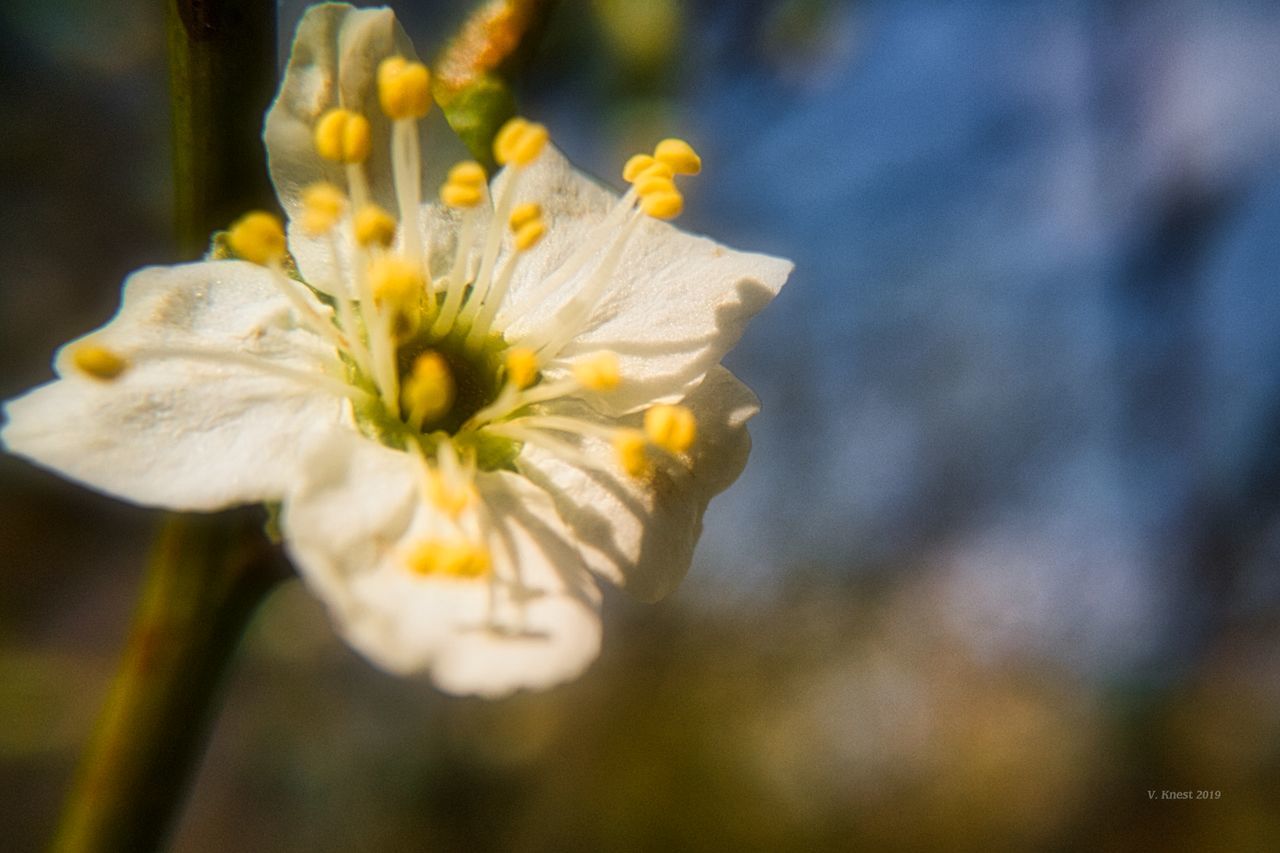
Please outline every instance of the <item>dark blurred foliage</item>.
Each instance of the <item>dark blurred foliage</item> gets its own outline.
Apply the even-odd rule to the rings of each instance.
[[[523,103],[580,165],[610,179],[627,154],[674,132],[690,137],[708,164],[691,189],[684,225],[732,244],[793,257],[796,276],[729,361],[764,400],[752,462],[741,482],[713,505],[698,562],[681,593],[654,607],[610,596],[603,659],[575,685],[493,703],[442,697],[425,685],[382,676],[335,640],[321,607],[295,584],[275,596],[256,621],[175,843],[176,850],[367,850],[1280,849],[1280,288],[1280,8],[1261,2],[698,2],[601,0],[562,4],[524,81]],[[0,148],[0,396],[44,380],[54,346],[109,317],[128,269],[172,258],[162,22],[156,4],[19,1],[0,7],[0,107],[8,121]],[[118,652],[154,519],[0,456],[0,782],[6,850],[43,844]],[[439,45],[463,15],[464,3],[398,9],[421,45]],[[1213,801],[1151,801],[1163,791],[1221,791]],[[286,32],[302,4],[285,4]]]

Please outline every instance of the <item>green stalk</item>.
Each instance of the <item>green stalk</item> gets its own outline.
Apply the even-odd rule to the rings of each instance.
[[[276,51],[276,3],[272,0],[166,0],[177,235],[180,251],[188,257],[203,256],[213,232],[220,230],[249,209],[275,207],[261,139],[262,121],[277,84]]]
[[[169,515],[163,523],[120,666],[67,801],[52,847],[58,853],[154,850],[163,844],[178,812],[204,745],[220,687],[240,638],[258,604],[286,573],[278,552],[266,541],[257,512],[245,510],[208,516]],[[189,258],[203,255],[211,235],[245,210],[273,204],[260,137],[261,121],[275,84],[276,12],[274,0],[166,0],[175,176],[175,230],[180,252]]]
[[[52,849],[56,851],[142,851],[158,849],[168,833],[202,749],[221,682],[242,633],[256,607],[285,574],[280,557],[264,538],[255,512],[241,511],[209,516],[170,515],[162,526],[120,666],[69,798]]]

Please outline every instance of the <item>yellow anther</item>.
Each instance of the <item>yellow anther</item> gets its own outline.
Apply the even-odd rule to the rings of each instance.
[[[373,260],[368,266],[368,280],[375,304],[389,311],[392,322],[391,332],[396,339],[404,340],[415,332],[421,318],[422,304],[425,282],[419,266],[395,255],[383,255]]]
[[[447,206],[455,208],[469,208],[478,205],[484,197],[483,188],[450,182],[443,185],[441,189],[441,199]]]
[[[333,228],[341,217],[346,205],[346,199],[343,193],[335,186],[324,182],[310,185],[302,194],[302,202],[303,206],[301,220],[303,229],[311,236],[320,236]]]
[[[668,192],[658,192],[642,197],[640,205],[644,212],[653,218],[665,220],[675,218],[683,211],[683,197],[677,190]]]
[[[576,380],[586,388],[597,391],[608,391],[616,389],[620,383],[621,378],[617,356],[610,351],[602,351],[585,358],[573,365],[573,373]]]
[[[237,257],[256,264],[264,265],[281,260],[286,254],[286,240],[283,226],[278,217],[266,212],[256,211],[245,214],[229,227],[226,242]]]
[[[542,209],[537,203],[531,202],[527,202],[516,206],[512,212],[509,219],[509,225],[513,231],[517,231],[524,225],[532,221],[540,219],[542,214]]]
[[[461,479],[452,480],[435,471],[430,471],[427,478],[427,498],[435,508],[455,518],[478,501],[478,495],[474,486],[469,480]]]
[[[495,158],[499,164],[513,164],[519,166],[526,166],[531,163],[540,155],[550,136],[545,126],[517,117],[508,121],[495,137],[494,146]]]
[[[526,251],[538,243],[546,233],[546,224],[540,219],[536,219],[521,226],[515,233],[515,243],[517,251]]]
[[[479,164],[473,161],[463,161],[450,168],[446,182],[441,189],[441,199],[446,205],[456,208],[468,208],[476,206],[483,200],[487,179],[485,172]]]
[[[653,174],[643,174],[635,183],[635,190],[642,198],[647,196],[656,194],[678,192],[671,175]]]
[[[431,424],[449,412],[454,401],[456,390],[455,382],[446,360],[436,351],[427,351],[418,356],[410,373],[404,381],[402,395],[404,406],[413,425],[418,428]]]
[[[491,561],[488,551],[480,545],[460,539],[447,540],[441,539],[426,539],[412,546],[404,556],[405,564],[414,573],[427,577],[440,577],[464,580],[484,578],[491,571]]]
[[[72,362],[77,369],[91,378],[102,381],[116,380],[130,365],[124,357],[105,347],[94,344],[81,344],[72,350]]]
[[[321,157],[332,161],[349,164],[361,163],[365,161],[370,153],[371,135],[369,122],[364,116],[349,110],[337,108],[325,113],[315,126],[314,141],[317,152]]]
[[[430,73],[426,66],[419,62],[409,61],[397,55],[383,60],[378,67],[377,82],[379,101],[384,113],[393,120],[425,118],[431,107]]]
[[[508,380],[518,389],[522,390],[533,385],[539,375],[539,365],[535,350],[525,347],[514,347],[507,351],[505,359]]]
[[[368,280],[375,302],[382,304],[388,303],[397,305],[407,302],[417,302],[424,290],[424,278],[418,265],[398,256],[388,254],[376,258],[368,265]]]
[[[699,156],[689,143],[681,139],[669,138],[659,142],[655,149],[654,158],[668,165],[678,174],[695,175],[701,171],[701,160]]]
[[[515,237],[516,250],[523,251],[531,248],[539,242],[546,232],[546,226],[541,217],[542,209],[537,203],[527,202],[517,206],[509,218],[509,223]]]
[[[617,432],[612,441],[614,451],[619,464],[626,473],[634,477],[641,477],[647,474],[651,468],[647,453],[647,441],[644,433],[638,430],[625,429]]]
[[[474,161],[464,161],[456,164],[449,171],[447,177],[447,183],[482,188],[487,184],[487,176],[482,166]]]
[[[671,167],[665,163],[656,160],[638,172],[633,181],[638,184],[642,184],[646,181],[653,178],[661,178],[670,181],[674,178],[675,172]]]
[[[687,407],[676,405],[655,405],[646,411],[644,417],[644,432],[654,444],[672,453],[681,453],[690,448],[696,439],[697,427],[695,416]]]
[[[362,246],[380,245],[385,248],[390,246],[394,240],[397,228],[397,221],[386,211],[375,204],[368,204],[356,213],[353,225],[356,241]]]
[[[629,158],[623,168],[622,175],[624,180],[628,182],[632,182],[636,179],[638,175],[650,166],[657,162],[653,156],[646,154],[636,154]]]

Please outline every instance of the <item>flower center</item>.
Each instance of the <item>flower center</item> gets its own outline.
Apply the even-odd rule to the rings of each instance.
[[[458,325],[442,336],[434,335],[425,323],[410,336],[395,345],[394,362],[401,392],[399,412],[393,412],[375,392],[353,405],[358,426],[366,435],[387,445],[407,449],[415,443],[429,459],[435,456],[441,441],[450,441],[460,453],[473,454],[479,470],[508,469],[520,449],[519,441],[465,427],[477,413],[494,404],[503,389],[506,371],[504,355],[509,346],[500,334],[490,333],[474,344],[469,338],[470,328]],[[375,380],[349,361],[349,381],[359,388],[376,389]]]
[[[440,431],[453,435],[475,414],[496,399],[501,387],[499,371],[503,363],[502,354],[507,345],[500,335],[490,335],[481,347],[466,346],[466,330],[455,329],[444,338],[436,339],[421,331],[399,346],[396,353],[397,367],[406,400],[402,414],[406,423],[424,433]],[[444,404],[425,413],[418,425],[414,423],[414,396],[447,400]],[[424,369],[424,365],[434,363],[437,367]]]

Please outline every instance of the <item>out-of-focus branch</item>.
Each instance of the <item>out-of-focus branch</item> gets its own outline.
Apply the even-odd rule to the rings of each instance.
[[[490,0],[476,9],[435,61],[433,92],[451,126],[468,147],[474,157],[489,169],[493,167],[491,144],[499,128],[517,112],[512,82],[531,53],[553,5],[553,0]]]

